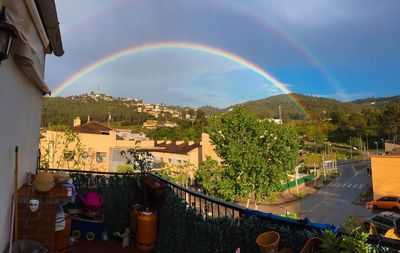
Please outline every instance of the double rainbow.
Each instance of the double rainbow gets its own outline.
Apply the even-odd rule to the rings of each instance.
[[[284,93],[288,95],[291,100],[302,110],[305,115],[311,119],[314,119],[311,115],[290,90],[282,83],[270,74],[255,64],[245,59],[227,51],[206,45],[184,42],[169,41],[163,42],[153,43],[130,47],[104,57],[85,67],[71,76],[54,89],[53,96],[59,95],[62,91],[87,74],[94,71],[103,66],[111,63],[125,57],[145,52],[166,49],[178,49],[198,51],[217,56],[234,62],[252,71],[262,77],[275,86]]]

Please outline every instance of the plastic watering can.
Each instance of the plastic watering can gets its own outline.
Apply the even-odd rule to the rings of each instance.
[[[101,207],[103,203],[103,199],[101,195],[99,193],[95,192],[88,192],[85,197],[79,194],[77,194],[80,199],[83,203],[86,209],[94,211],[98,211]]]

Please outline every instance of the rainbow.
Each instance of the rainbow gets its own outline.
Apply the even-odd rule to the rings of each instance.
[[[166,41],[168,42],[163,42],[153,43],[130,47],[104,57],[85,67],[74,74],[64,81],[58,86],[55,88],[52,96],[56,96],[58,95],[69,86],[87,74],[94,71],[103,66],[111,63],[128,56],[155,50],[168,49],[184,49],[207,53],[213,55],[226,59],[239,64],[244,67],[252,71],[271,83],[284,93],[288,95],[291,100],[302,110],[305,115],[311,119],[313,119],[312,115],[307,110],[287,87],[273,76],[255,64],[241,57],[227,51],[206,45],[184,42]]]

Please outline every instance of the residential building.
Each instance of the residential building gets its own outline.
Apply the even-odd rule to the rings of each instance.
[[[42,133],[43,138],[41,140],[40,145],[42,157],[51,154],[55,156],[49,163],[49,167],[55,168],[57,167],[71,169],[77,166],[81,166],[83,170],[98,171],[115,171],[119,163],[114,161],[120,161],[127,162],[124,158],[120,156],[120,151],[136,147],[150,148],[154,146],[154,142],[145,137],[145,135],[141,134],[136,135],[119,130],[115,130],[96,121],[90,121],[80,125],[80,118],[75,118],[73,130],[78,134],[80,143],[78,146],[77,139],[66,145],[65,142],[66,137],[65,132],[57,131],[47,131]],[[80,161],[81,165],[73,165],[76,160]],[[75,157],[76,152],[80,153],[80,157]]]
[[[373,196],[375,200],[383,196],[393,195],[394,196],[400,196],[400,149],[396,149],[387,155],[383,156],[379,156],[371,155],[371,174],[372,178]]]
[[[218,161],[219,163],[222,161],[220,157],[216,154],[215,150],[215,146],[212,142],[208,134],[206,133],[202,133],[201,138],[201,142],[202,152],[201,156],[202,156],[201,160],[203,161],[207,159],[207,157],[209,157],[214,160]]]
[[[159,122],[156,120],[147,120],[147,121],[143,123],[143,128],[151,129],[155,129],[159,126]]]
[[[0,9],[5,6],[5,21],[12,27],[15,34],[10,49],[8,58],[2,61],[0,67],[0,99],[1,103],[0,112],[1,123],[0,128],[0,223],[0,253],[4,250],[8,241],[12,193],[14,188],[15,160],[15,148],[18,147],[18,160],[19,168],[18,187],[22,186],[28,172],[35,173],[38,154],[38,149],[42,99],[43,95],[51,93],[44,81],[45,55],[54,53],[57,57],[63,55],[63,49],[54,0],[27,0],[23,1],[7,0],[0,0]],[[1,46],[5,41],[0,41]]]

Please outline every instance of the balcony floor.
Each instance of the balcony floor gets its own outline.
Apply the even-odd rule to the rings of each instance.
[[[67,252],[68,253],[87,253],[91,252],[102,253],[108,253],[112,252],[119,253],[145,253],[148,251],[142,251],[135,248],[134,242],[131,241],[131,243],[130,247],[122,249],[121,242],[119,242],[111,239],[107,241],[102,241],[100,240],[91,242],[86,240],[79,240],[79,242],[75,245],[74,246],[70,246]]]

